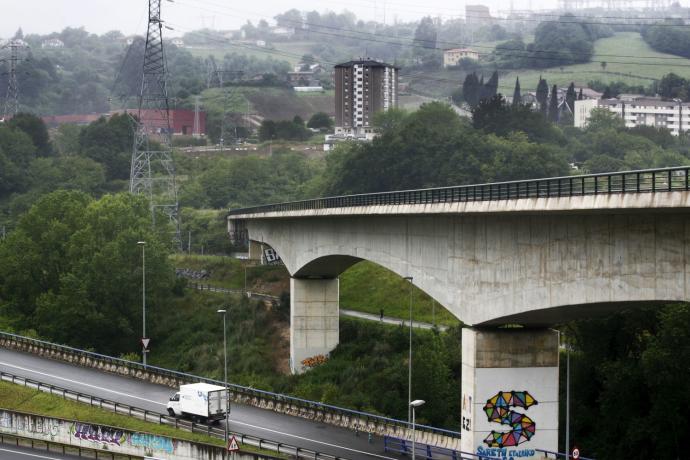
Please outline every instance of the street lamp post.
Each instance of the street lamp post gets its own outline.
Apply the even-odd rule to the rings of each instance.
[[[138,241],[137,244],[141,246],[142,250],[142,358],[144,367],[148,366],[147,365],[147,347],[148,343],[146,335],[146,308],[145,291],[146,287],[145,266],[145,249],[146,241]]]
[[[416,456],[416,451],[415,447],[416,441],[415,418],[415,409],[425,404],[425,400],[416,400],[409,402],[409,406],[412,412],[412,459],[415,460]]]
[[[408,369],[408,401],[411,401],[412,387],[412,343],[413,339],[412,332],[412,287],[413,277],[409,276],[404,278],[405,280],[409,281],[409,346]],[[408,406],[408,425],[411,420],[411,406]]]
[[[227,311],[224,309],[220,309],[216,311],[223,316],[223,337],[224,365],[224,381],[226,393],[226,402],[225,425],[225,444],[227,448],[229,426],[229,400],[228,387],[227,364],[227,350],[226,327],[226,316]]]

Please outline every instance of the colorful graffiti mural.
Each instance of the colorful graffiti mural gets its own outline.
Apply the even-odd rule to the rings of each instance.
[[[109,427],[79,423],[73,423],[70,428],[70,432],[73,437],[83,440],[120,446],[127,440],[127,436],[124,431]]]
[[[151,450],[160,450],[170,454],[174,452],[175,449],[174,440],[170,438],[154,435],[139,433],[133,433],[130,437],[129,441],[132,446],[137,447],[142,447]]]
[[[536,424],[532,419],[524,414],[509,409],[513,407],[518,407],[527,409],[539,402],[526,391],[499,391],[496,395],[488,399],[483,408],[488,418],[488,421],[510,426],[511,430],[507,432],[492,431],[483,442],[489,447],[496,447],[500,448],[517,446],[528,441],[535,435],[536,429]]]

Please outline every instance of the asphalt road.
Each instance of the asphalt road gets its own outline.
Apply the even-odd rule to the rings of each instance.
[[[353,431],[246,405],[233,404],[231,408],[230,423],[230,430],[349,459],[400,459],[397,455],[383,452],[383,438],[374,436],[370,444],[366,434],[355,435]],[[98,371],[7,349],[0,349],[0,369],[9,373],[62,387],[148,410],[165,413],[168,399],[175,392],[171,388]],[[0,459],[5,459],[4,455],[0,451]]]
[[[18,447],[13,445],[0,443],[0,459],[5,460],[77,460],[81,457],[59,454],[41,449],[34,449],[22,447]]]

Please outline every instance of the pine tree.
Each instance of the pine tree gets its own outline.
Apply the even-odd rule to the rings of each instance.
[[[512,105],[514,108],[519,106],[522,102],[521,92],[519,80],[519,77],[516,77],[515,89],[514,90]]]
[[[547,113],[548,93],[548,85],[545,79],[542,79],[540,75],[540,77],[536,92],[536,98],[540,106],[540,110],[542,114],[546,117]]]
[[[548,115],[550,121],[557,123],[559,119],[558,94],[557,96],[557,86],[553,84],[549,106]]]
[[[572,114],[573,112],[574,114],[574,103],[577,97],[575,89],[574,81],[573,83],[572,81],[568,88],[566,93],[565,100]]]
[[[499,79],[497,71],[494,71],[492,75],[486,84],[486,98],[489,99],[497,95],[497,91],[499,82]]]
[[[479,81],[475,72],[467,75],[463,84],[463,98],[471,107],[475,107],[479,101]]]
[[[582,100],[584,99],[583,92],[583,88],[580,88],[578,98],[578,100]]]

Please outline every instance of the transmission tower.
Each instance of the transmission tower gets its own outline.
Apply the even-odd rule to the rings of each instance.
[[[7,119],[17,114],[19,109],[19,89],[17,79],[17,65],[19,61],[19,48],[24,46],[17,40],[11,40],[5,47],[10,49],[10,56],[8,60],[9,66],[7,91],[6,92],[3,110],[3,118]]]
[[[149,0],[149,15],[143,67],[143,75],[138,107],[138,120],[135,127],[134,145],[131,163],[130,184],[130,192],[134,194],[144,194],[149,197],[154,225],[156,220],[156,214],[161,212],[167,216],[174,228],[174,243],[180,245],[179,209],[174,165],[172,151],[170,113],[166,79],[166,63],[162,39],[161,0]]]

